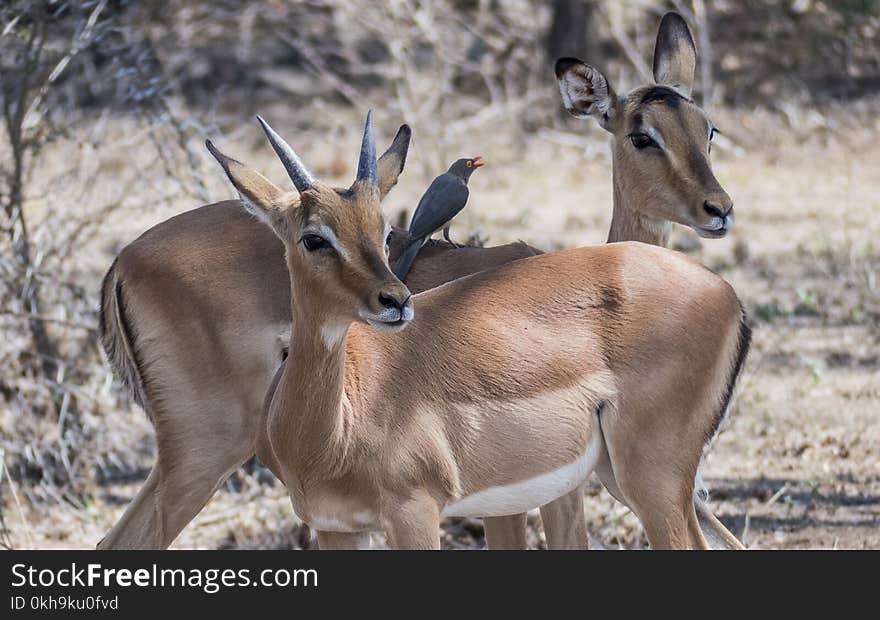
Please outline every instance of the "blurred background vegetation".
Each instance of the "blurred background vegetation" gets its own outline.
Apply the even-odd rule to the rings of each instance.
[[[222,196],[206,179],[202,142],[207,135],[260,144],[251,119],[257,111],[269,115],[301,144],[349,139],[339,129],[371,107],[379,110],[386,135],[402,121],[413,125],[421,156],[414,163],[428,179],[442,169],[472,133],[493,126],[495,139],[523,149],[537,133],[561,143],[576,141],[564,120],[551,67],[558,56],[578,56],[603,69],[620,90],[651,80],[650,59],[660,15],[678,9],[692,26],[699,51],[695,97],[706,109],[763,112],[791,131],[834,127],[840,105],[873,119],[880,87],[880,0],[631,0],[417,0],[202,1],[97,0],[33,2],[6,0],[0,9],[0,336],[0,386],[1,520],[13,512],[24,520],[22,505],[65,505],[87,515],[96,510],[97,485],[142,479],[152,455],[149,429],[118,389],[100,355],[96,336],[97,292],[101,274],[117,250],[145,227],[132,226],[144,212],[154,221]],[[346,173],[351,148],[317,158],[317,172],[336,177]],[[743,147],[735,132],[723,138],[722,147],[737,154]],[[785,312],[769,302],[756,308],[760,314]],[[0,524],[0,543],[13,546],[5,522]],[[605,147],[575,142],[587,152]],[[808,290],[803,305],[816,297]]]

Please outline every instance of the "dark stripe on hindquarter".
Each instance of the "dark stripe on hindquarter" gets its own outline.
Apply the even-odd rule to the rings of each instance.
[[[733,394],[734,389],[742,370],[750,348],[751,338],[751,329],[748,323],[746,314],[740,302],[741,314],[736,354],[722,399],[721,405],[710,433],[706,440],[708,444],[717,434],[718,430],[724,419]]]

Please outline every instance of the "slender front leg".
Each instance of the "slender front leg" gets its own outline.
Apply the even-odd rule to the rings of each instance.
[[[527,550],[526,527],[526,513],[500,517],[483,517],[484,529],[487,545],[490,550]]]
[[[436,550],[440,548],[439,534],[440,516],[439,506],[432,496],[424,490],[418,490],[406,497],[397,496],[394,501],[390,501],[384,506],[383,513],[388,516],[384,519],[389,543],[393,549]]]
[[[318,530],[317,535],[318,545],[320,550],[369,550],[371,547],[371,537],[369,532],[356,532],[352,533],[336,532],[331,532]]]
[[[570,549],[589,550],[589,539],[586,527],[583,506],[583,487],[579,485],[577,489],[541,507],[541,513],[547,545],[550,550]]]

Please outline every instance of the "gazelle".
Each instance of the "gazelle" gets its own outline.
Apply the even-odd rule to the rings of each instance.
[[[100,544],[100,548],[166,548],[203,506],[226,477],[254,453],[262,400],[283,355],[290,329],[290,294],[282,244],[266,227],[242,211],[238,202],[230,200],[194,209],[155,226],[123,249],[106,275],[102,291],[100,331],[109,362],[154,423],[158,456],[150,475],[119,521]],[[714,176],[695,177],[687,167],[689,148],[700,154],[708,148],[699,126],[689,140],[676,140],[666,145],[679,164],[662,173],[666,158],[649,150],[641,160],[626,153],[626,122],[606,126],[614,135],[614,219],[609,242],[636,238],[655,243],[666,243],[662,215],[645,213],[639,179],[652,179],[656,199],[673,220],[696,228],[706,224],[705,216],[691,206],[717,190]],[[465,275],[541,252],[522,243],[490,248],[453,248],[440,243],[425,246],[406,280],[415,293]],[[581,494],[574,492],[541,510],[550,547],[581,546],[586,542]],[[411,131],[404,125],[379,163],[380,194],[385,195],[394,185],[405,161]],[[525,547],[524,516],[486,518],[486,535],[491,547]],[[655,51],[656,68],[678,63],[688,46],[671,45],[662,25]],[[660,115],[654,120],[657,132],[679,134],[681,120],[675,115]],[[700,519],[713,519],[708,528],[723,537],[726,532],[698,501]],[[391,245],[392,261],[405,240],[396,230]],[[265,180],[267,195],[279,200],[285,193]],[[672,183],[678,190],[662,192],[656,183]],[[583,115],[590,109],[578,104],[572,109]],[[705,184],[687,184],[692,177]],[[616,101],[625,103],[633,93]],[[653,237],[643,237],[646,227]]]
[[[263,127],[300,195],[300,200],[267,200],[261,179],[245,166],[210,148],[249,208],[283,240],[290,278],[292,327],[289,357],[269,401],[257,453],[287,485],[297,515],[318,528],[321,547],[359,547],[371,530],[385,529],[393,548],[438,548],[440,516],[503,516],[541,505],[577,489],[606,454],[616,489],[641,520],[653,548],[707,548],[694,507],[695,478],[705,447],[717,430],[741,362],[749,332],[739,300],[725,280],[679,254],[645,244],[625,243],[540,255],[465,277],[414,297],[388,268],[387,227],[380,209],[375,143],[368,113],[355,183],[347,190],[333,189],[313,178],[289,145],[263,122]]]

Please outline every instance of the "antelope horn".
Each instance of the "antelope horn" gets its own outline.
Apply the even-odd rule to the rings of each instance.
[[[275,131],[271,127],[261,116],[257,115],[257,119],[265,132],[270,143],[282,162],[290,178],[299,192],[301,193],[310,188],[315,182],[314,178],[296,154],[292,147]]]
[[[372,111],[370,110],[367,115],[359,160],[357,175],[357,181],[363,181],[375,186],[378,184],[376,147],[373,133],[372,120]]]

